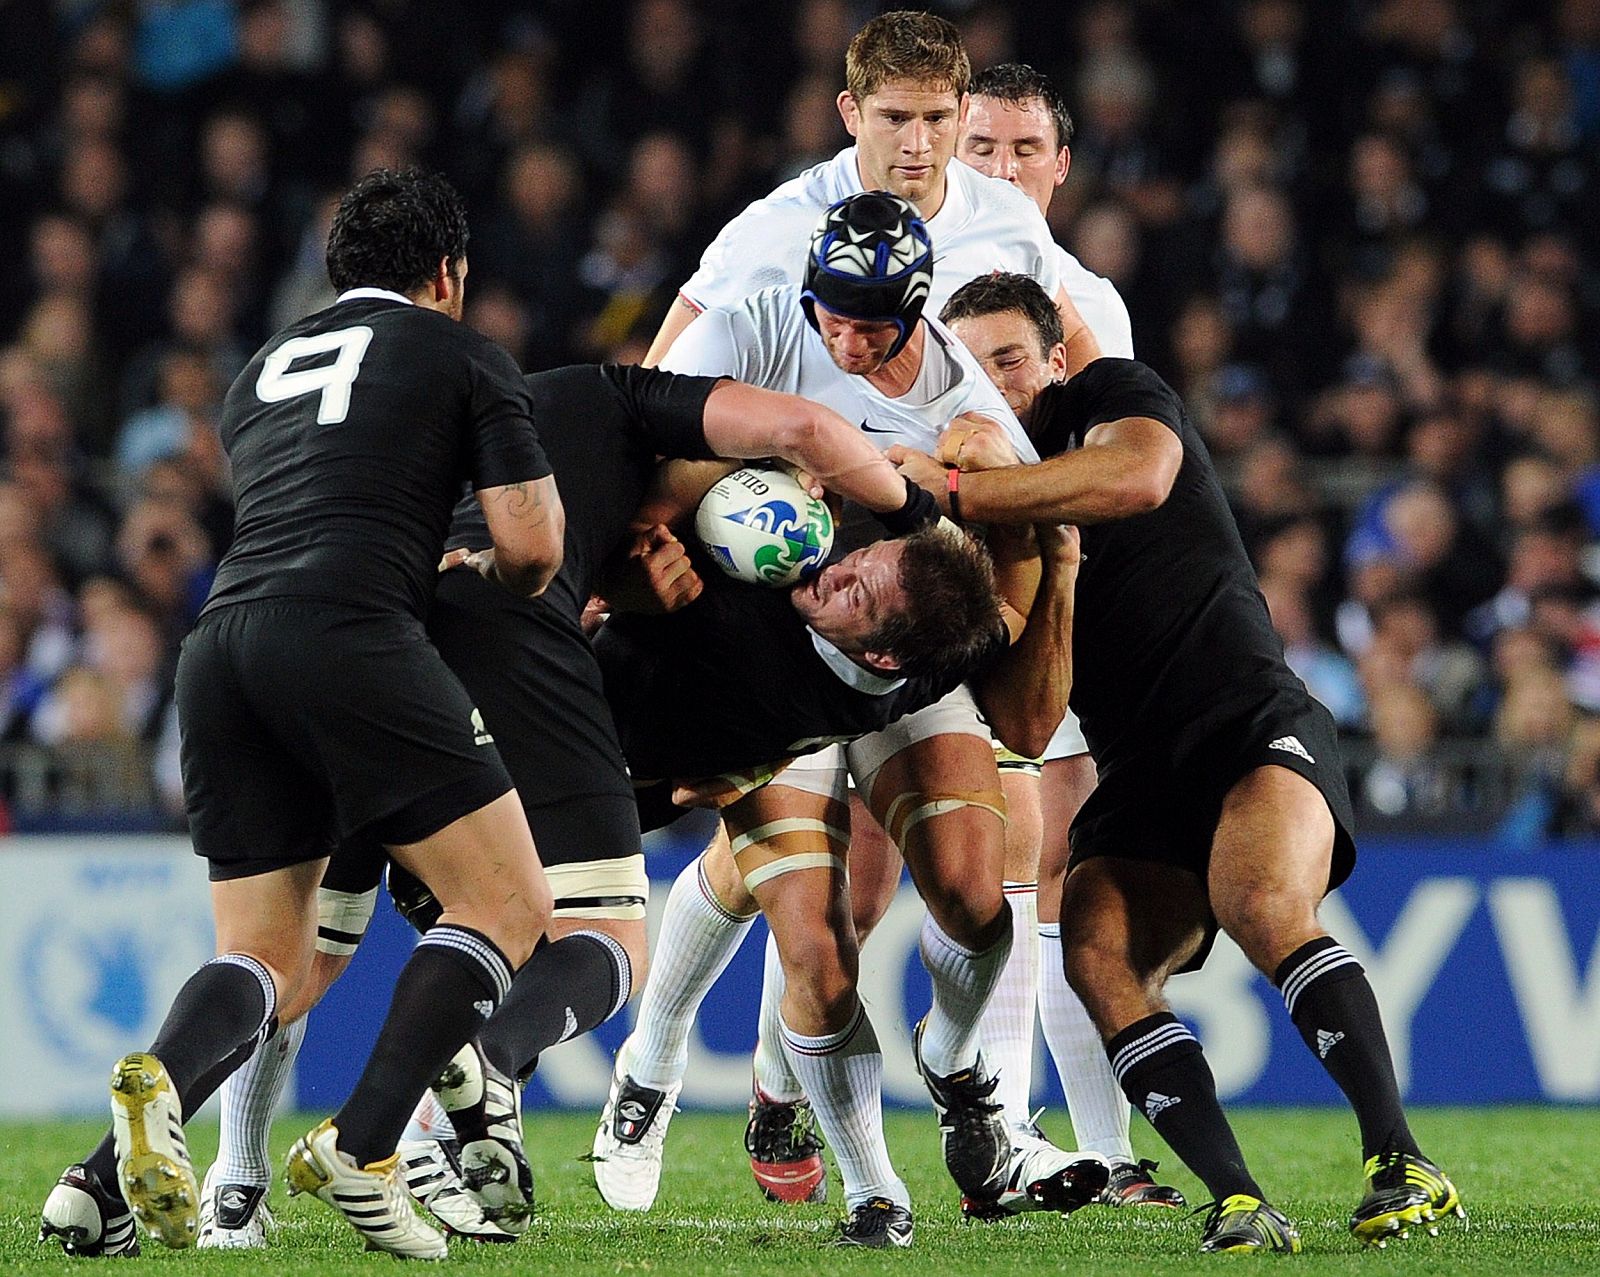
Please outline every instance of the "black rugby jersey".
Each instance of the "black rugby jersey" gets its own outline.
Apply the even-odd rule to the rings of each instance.
[[[1234,701],[1253,699],[1275,687],[1304,689],[1288,666],[1213,464],[1178,395],[1148,366],[1133,360],[1102,357],[1062,385],[1047,388],[1035,403],[1030,430],[1043,458],[1080,447],[1087,432],[1098,424],[1127,417],[1150,417],[1170,427],[1183,441],[1183,461],[1168,499],[1153,512],[1080,528],[1084,561],[1077,577],[1073,648],[1074,680],[1070,699],[1097,763],[1127,750],[1160,746],[1198,713]]]
[[[440,549],[464,481],[478,489],[543,478],[550,472],[531,418],[532,405],[520,371],[508,353],[464,324],[380,290],[364,290],[281,331],[260,350],[232,385],[224,402],[220,435],[232,465],[237,513],[235,539],[218,569],[207,608],[262,598],[292,597],[334,601],[359,608],[423,615],[433,592]]]
[[[880,679],[852,665],[847,670],[860,686],[848,683],[829,667],[785,589],[744,584],[714,571],[702,574],[706,589],[694,603],[668,616],[615,616],[600,629],[594,642],[625,755],[636,780],[698,779],[767,764],[876,731],[944,696],[976,671],[958,671],[945,678]],[[998,638],[991,656],[1004,648]]]
[[[566,512],[565,553],[561,569],[541,599],[577,618],[589,599],[603,561],[622,543],[660,457],[700,460],[712,457],[704,436],[704,404],[719,379],[623,365],[578,365],[532,374],[525,378],[532,412]],[[457,506],[448,539],[449,547],[483,548],[489,545],[488,527],[476,498],[467,497]]]

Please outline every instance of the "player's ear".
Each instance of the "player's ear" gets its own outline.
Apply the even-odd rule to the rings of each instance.
[[[1048,356],[1048,364],[1052,382],[1064,382],[1067,378],[1068,355],[1065,342],[1057,342],[1052,347]]]
[[[901,667],[900,660],[890,653],[873,650],[869,650],[860,654],[856,659],[873,672],[881,675],[892,676],[898,673]]]
[[[1054,177],[1054,185],[1058,187],[1064,183],[1069,172],[1071,159],[1070,148],[1063,145],[1059,150],[1056,161]]]
[[[857,137],[860,123],[860,107],[851,91],[846,89],[840,92],[836,100],[837,107],[845,127],[850,136]]]

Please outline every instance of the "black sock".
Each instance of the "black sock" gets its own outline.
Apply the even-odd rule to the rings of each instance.
[[[1263,1194],[1246,1167],[1243,1156],[1216,1096],[1214,1080],[1198,1041],[1174,1015],[1164,1012],[1141,1019],[1114,1036],[1106,1046],[1113,1070],[1130,1102],[1147,1117],[1160,1135],[1218,1201],[1240,1193],[1263,1199]]]
[[[193,1098],[196,1083],[246,1046],[252,1051],[275,1013],[276,994],[271,975],[262,964],[244,954],[228,953],[206,963],[181,988],[149,1051],[162,1062],[188,1116],[206,1097]],[[212,1083],[212,1090],[226,1078],[226,1072]],[[232,1066],[248,1058],[248,1050]]]
[[[452,1056],[478,1032],[506,994],[513,974],[502,952],[482,934],[468,928],[446,925],[433,928],[421,938],[400,975],[385,1023],[356,1087],[333,1121],[339,1132],[338,1147],[364,1166],[392,1155],[420,1094],[432,1083]]]
[[[1324,936],[1302,945],[1280,964],[1273,979],[1300,1034],[1351,1103],[1358,1119],[1365,1159],[1387,1150],[1419,1154],[1403,1111],[1392,1060],[1375,997],[1360,963],[1331,937]]]
[[[539,947],[515,976],[509,993],[478,1039],[490,1064],[506,1076],[524,1079],[531,1074],[539,1053],[558,1043],[587,1032],[606,1021],[626,1004],[631,992],[631,966],[625,948],[613,938],[597,931],[580,931]]]
[[[185,1122],[273,1030],[276,994],[271,975],[262,964],[246,955],[229,953],[219,956],[200,967],[179,990],[149,1052],[160,1060],[180,1100]],[[116,1189],[116,1154],[109,1130],[84,1164],[107,1188]]]

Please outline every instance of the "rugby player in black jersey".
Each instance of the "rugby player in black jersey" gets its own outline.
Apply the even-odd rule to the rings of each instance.
[[[1332,719],[1288,668],[1210,458],[1176,394],[1150,368],[1131,360],[1101,358],[1061,385],[1036,372],[1060,335],[1049,298],[1026,276],[1000,275],[976,279],[952,296],[944,316],[987,368],[1030,390],[1024,419],[1044,461],[1020,466],[999,434],[964,422],[941,438],[938,458],[901,450],[890,455],[955,515],[984,524],[1059,518],[1083,529],[1071,697],[1099,769],[1099,784],[1074,821],[1061,909],[1066,974],[1100,1029],[1122,1089],[1214,1195],[1202,1250],[1299,1250],[1297,1230],[1263,1199],[1223,1115],[1199,1043],[1168,1009],[1161,992],[1168,976],[1203,963],[1220,926],[1282,993],[1292,1021],[1351,1103],[1359,1121],[1368,1191],[1349,1221],[1353,1234],[1371,1244],[1461,1210],[1456,1188],[1421,1152],[1407,1125],[1378,1009],[1363,967],[1319,925],[1318,903],[1353,867],[1352,814]]]
[[[520,802],[467,694],[422,630],[445,534],[464,482],[471,482],[493,535],[485,572],[514,595],[540,593],[561,563],[563,518],[520,372],[506,353],[460,322],[468,230],[459,196],[438,176],[377,170],[343,197],[328,240],[328,269],[340,300],[277,334],[253,358],[225,396],[220,433],[232,465],[237,509],[235,538],[177,666],[185,798],[196,852],[209,859],[219,955],[187,981],[151,1048],[119,1060],[111,1084],[113,1131],[84,1165],[70,1169],[45,1204],[43,1229],[74,1249],[129,1252],[136,1244],[116,1195],[169,1247],[194,1243],[200,1200],[180,1126],[279,1020],[304,1014],[315,932],[317,888],[336,840],[362,832],[429,879],[443,907],[440,922],[408,959],[368,1065],[340,1113],[300,1140],[291,1156],[290,1183],[340,1208],[371,1245],[400,1255],[443,1257],[445,1239],[416,1216],[395,1171],[394,1149],[416,1095],[494,1010],[549,920],[550,895]]]

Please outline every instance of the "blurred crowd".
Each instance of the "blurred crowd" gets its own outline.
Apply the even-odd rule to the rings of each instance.
[[[1075,114],[1071,172],[1050,213],[1056,237],[1127,299],[1138,353],[1179,388],[1218,460],[1291,661],[1353,741],[1358,808],[1381,823],[1492,828],[1521,843],[1600,828],[1600,279],[1600,0],[1085,0],[1074,3],[933,4],[963,27],[975,67],[1023,59],[1056,78]],[[344,185],[375,166],[417,162],[444,170],[466,194],[473,224],[467,318],[532,368],[585,359],[637,359],[705,243],[742,204],[847,143],[835,106],[849,36],[881,6],[840,0],[542,0],[6,0],[0,4],[0,228],[13,265],[0,275],[0,732],[6,742],[155,745],[165,801],[176,802],[169,689],[173,657],[230,536],[228,477],[214,427],[221,395],[253,350],[276,328],[332,299],[321,258],[331,208]]]

